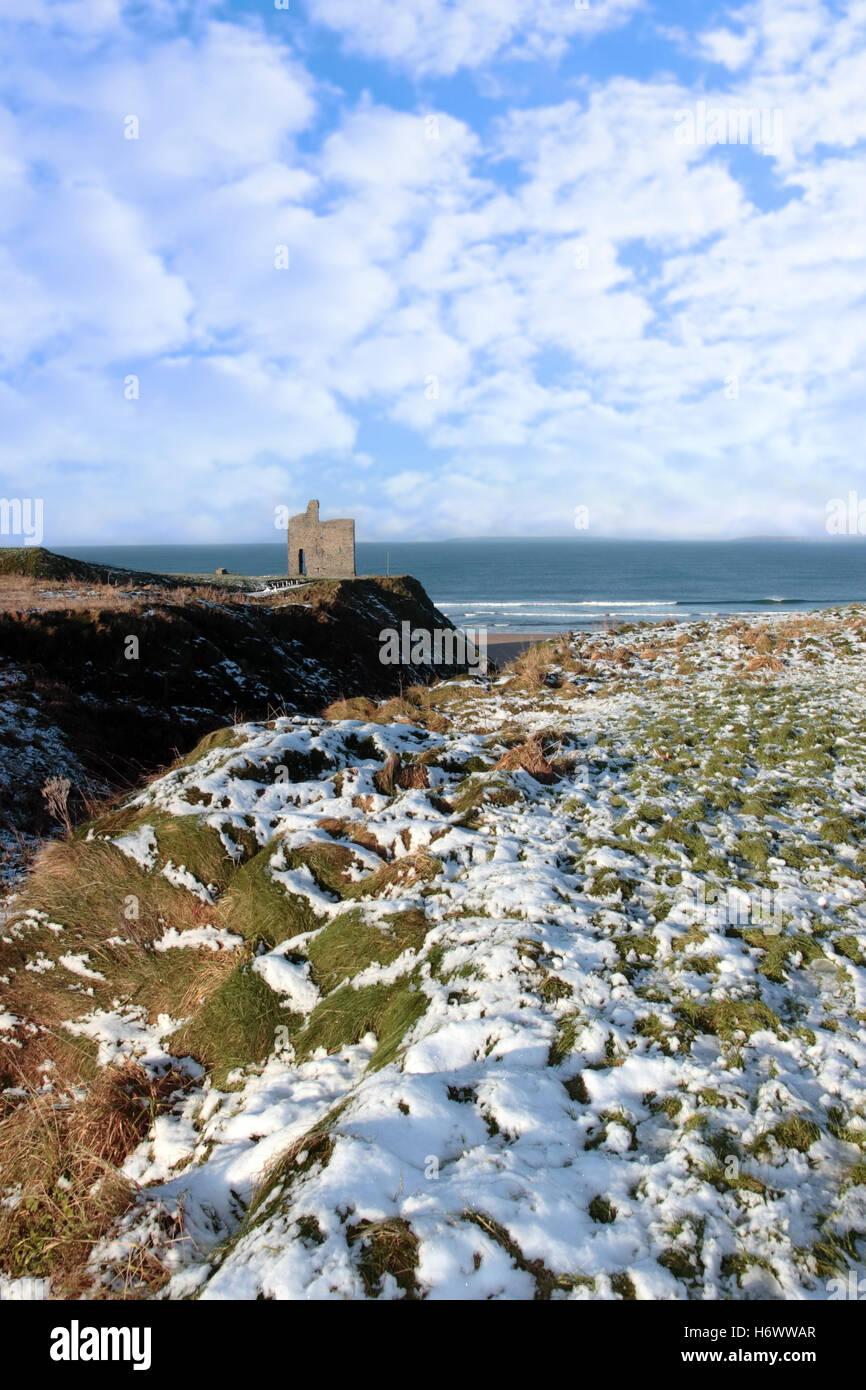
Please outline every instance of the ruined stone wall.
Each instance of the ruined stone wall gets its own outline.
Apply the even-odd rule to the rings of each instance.
[[[311,499],[306,511],[291,518],[288,525],[288,573],[290,577],[355,577],[355,548],[354,521],[350,519],[319,520],[319,502]]]

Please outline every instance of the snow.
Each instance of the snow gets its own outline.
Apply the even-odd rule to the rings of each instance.
[[[92,970],[86,963],[89,958],[87,953],[70,953],[59,956],[59,963],[72,973],[84,979],[102,981],[105,977],[102,973]]]
[[[160,953],[173,949],[206,948],[212,951],[237,950],[243,943],[243,938],[228,931],[218,929],[211,925],[198,928],[192,928],[180,931],[174,928],[167,929],[162,936],[154,941],[152,948]]]
[[[283,948],[278,948],[257,958],[252,966],[276,993],[286,997],[295,1011],[305,1015],[311,1013],[319,1002],[321,997],[318,989],[311,979],[309,965],[292,963],[284,957]]]
[[[451,682],[443,729],[295,717],[236,727],[236,741],[158,779],[129,803],[146,816],[197,816],[225,837],[243,825],[269,854],[270,880],[327,924],[351,907],[372,927],[398,911],[422,911],[429,929],[421,947],[355,972],[350,987],[409,985],[424,1007],[386,1066],[375,1065],[376,1036],[306,1058],[279,1035],[266,1062],[240,1070],[224,1092],[202,1078],[160,1118],[124,1166],[140,1197],[119,1228],[93,1253],[92,1268],[110,1284],[112,1263],[134,1243],[147,1244],[172,1271],[167,1297],[336,1299],[368,1297],[361,1261],[363,1223],[399,1222],[417,1244],[414,1279],[426,1298],[531,1299],[543,1284],[560,1298],[618,1297],[626,1279],[638,1298],[827,1298],[813,1250],[819,1242],[866,1234],[866,1187],[853,1176],[866,1130],[862,1085],[866,1047],[866,891],[860,845],[821,829],[832,812],[861,825],[866,808],[866,647],[860,626],[842,651],[828,628],[797,636],[741,690],[754,649],[742,626],[709,621],[580,640],[558,690],[523,692],[502,681]],[[128,1004],[66,1026],[99,1041],[101,1065],[126,1054],[165,1068],[173,1018],[154,1021]],[[295,1015],[307,1017],[328,1000],[307,955],[314,931],[255,954],[252,967]],[[305,865],[290,868],[287,853],[333,839],[320,822],[364,832],[367,844],[339,835],[355,856],[351,898],[338,897]],[[514,742],[553,729],[564,757],[556,782],[538,783],[527,772],[494,770],[508,728]],[[214,908],[218,896],[182,866],[162,865],[144,826],[115,845]],[[372,779],[389,754],[432,757],[430,787],[382,795]],[[485,761],[478,785],[518,793],[506,804],[481,799],[466,817],[449,807],[471,756]],[[167,926],[156,948],[241,949],[240,938],[210,924],[183,932]],[[432,878],[404,876],[374,894],[363,893],[365,875],[423,850],[438,863]],[[845,759],[828,772],[808,738],[831,724],[846,733]],[[818,1126],[815,1139],[796,1148],[783,1126],[799,1115]],[[317,757],[322,769],[280,780],[273,769]],[[795,753],[765,757],[785,728]],[[374,1292],[388,1299],[404,1292],[389,1274]],[[183,1239],[165,1238],[165,1214],[183,1222]],[[765,861],[745,855],[750,836],[766,845]],[[772,917],[759,920],[760,894],[772,894]],[[788,619],[776,616],[761,627],[784,636]],[[272,1187],[267,1177],[288,1154],[292,1161]],[[769,945],[786,947],[774,972]]]
[[[153,826],[144,824],[122,836],[113,838],[112,843],[126,855],[131,858],[143,868],[151,869],[156,861],[158,850],[157,838]]]
[[[139,1006],[128,1005],[113,1011],[98,1009],[79,1020],[66,1022],[63,1027],[73,1035],[92,1038],[98,1045],[98,1065],[105,1066],[119,1062],[125,1058],[134,1058],[143,1065],[164,1066],[169,1060],[161,1044],[161,1039],[178,1027],[178,1021],[163,1014],[152,1024],[148,1022],[146,1011]]]
[[[214,897],[210,888],[200,883],[185,865],[176,865],[170,860],[163,866],[162,874],[173,886],[186,889],[203,902],[212,905],[214,901]]]

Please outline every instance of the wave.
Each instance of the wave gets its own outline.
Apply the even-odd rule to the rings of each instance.
[[[679,600],[636,600],[599,598],[590,600],[576,601],[529,600],[513,601],[484,600],[458,601],[434,601],[436,607],[442,610],[471,608],[484,610],[542,608],[562,610],[590,607],[626,607],[633,608],[678,606]]]
[[[451,621],[457,626],[507,630],[512,631],[519,630],[546,631],[578,629],[588,624],[600,623],[605,620],[638,622],[638,615],[622,610],[590,610],[578,616],[571,614],[550,614],[540,618],[536,615],[518,614],[482,615],[467,615],[459,613],[449,615]],[[662,623],[687,620],[689,616],[678,613],[661,613],[651,621]]]
[[[706,608],[712,607],[719,608],[732,607],[736,608],[749,607],[758,607],[771,604],[776,605],[781,604],[831,606],[835,604],[859,602],[855,599],[794,597],[772,595],[774,596],[746,596],[738,598],[687,599],[683,598],[676,600],[679,606]]]
[[[607,611],[630,609],[686,608],[692,610],[712,610],[731,607],[738,608],[785,604],[827,607],[843,604],[863,602],[862,599],[846,597],[824,597],[818,598],[772,595],[768,596],[746,596],[735,598],[687,598],[656,600],[641,600],[602,598],[576,601],[572,600],[462,600],[434,600],[436,607],[443,611],[466,610],[501,611],[523,609],[569,611],[590,608],[600,608]]]

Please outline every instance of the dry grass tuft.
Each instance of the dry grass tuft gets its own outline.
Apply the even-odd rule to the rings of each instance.
[[[539,737],[535,736],[527,741],[509,749],[496,763],[496,770],[513,771],[521,769],[527,772],[537,781],[543,784],[550,784],[558,780],[557,774],[545,755],[542,743]]]
[[[777,658],[768,654],[757,656],[746,662],[745,669],[748,672],[756,672],[760,671],[773,672],[777,672],[783,669],[783,663]]]
[[[316,822],[317,827],[324,830],[335,840],[347,839],[381,856],[385,852],[383,847],[378,841],[372,831],[368,829],[364,823],[337,817],[324,817]]]
[[[187,1018],[195,1014],[233,971],[247,959],[247,954],[239,951],[193,951],[186,953],[195,957],[192,977],[187,979],[185,989],[178,1002],[173,1002],[173,1009],[178,1018]]]
[[[424,765],[416,763],[403,767],[400,771],[397,778],[397,785],[402,789],[418,789],[430,787],[429,769]]]
[[[171,1069],[160,1076],[151,1076],[136,1062],[129,1060],[99,1072],[85,1096],[77,1099],[33,1093],[0,1118],[0,1172],[4,1188],[11,1189],[18,1199],[0,1208],[0,1265],[14,1277],[49,1277],[54,1297],[71,1298],[93,1295],[92,1272],[86,1268],[93,1247],[134,1204],[134,1188],[119,1172],[120,1165],[148,1131],[156,1118],[189,1083],[188,1078]],[[148,1282],[153,1285],[157,1271],[151,1271]]]
[[[355,698],[337,700],[325,708],[322,716],[329,720],[339,721],[346,720],[360,720],[365,722],[374,721],[377,715],[377,708],[374,702],[364,697],[353,697]]]
[[[377,791],[386,796],[394,796],[396,792],[396,778],[400,768],[400,761],[396,753],[391,753],[387,758],[382,768],[377,771],[374,775],[373,781]]]
[[[425,788],[430,785],[428,767],[418,763],[403,766],[397,754],[391,753],[382,768],[374,774],[374,785],[382,795],[393,796],[401,789]]]
[[[101,1069],[88,1089],[86,1098],[68,1110],[65,1129],[70,1158],[83,1180],[103,1177],[106,1171],[120,1166],[126,1157],[145,1135],[169,1099],[188,1086],[190,1078],[172,1068],[157,1077],[149,1075],[138,1062],[128,1059],[121,1065]]]
[[[408,1222],[399,1217],[377,1222],[363,1221],[347,1228],[346,1238],[349,1246],[359,1246],[358,1266],[367,1297],[377,1297],[382,1293],[384,1275],[390,1275],[402,1291],[405,1300],[416,1300],[422,1296],[416,1277],[419,1242]]]
[[[544,686],[547,673],[554,660],[554,644],[550,641],[531,645],[523,651],[504,670],[511,672],[520,686],[529,692],[537,692]]]

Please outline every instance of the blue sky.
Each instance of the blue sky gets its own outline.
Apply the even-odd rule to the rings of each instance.
[[[827,502],[861,485],[866,351],[864,0],[762,0],[736,5],[634,0],[293,0],[286,9],[258,0],[2,0],[0,7],[0,496],[44,498],[45,544],[274,539],[274,509],[320,497],[324,514],[355,515],[362,539],[574,534],[575,508],[586,508],[590,535],[651,536],[824,535]]]

